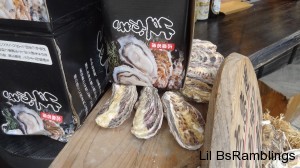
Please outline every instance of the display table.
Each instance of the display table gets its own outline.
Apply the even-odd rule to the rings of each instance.
[[[183,167],[190,168],[195,168],[200,165],[199,151],[190,151],[183,148],[178,145],[175,139],[169,131],[169,128],[166,119],[164,119],[162,127],[156,136],[148,140],[141,140],[136,138],[130,131],[132,126],[133,116],[127,120],[120,127],[111,129],[105,129],[98,126],[95,121],[98,112],[101,107],[110,96],[112,90],[108,90],[88,117],[82,127],[78,130],[52,163],[50,167],[55,168],[80,167],[104,167],[111,168],[115,167],[130,168],[138,167],[143,168]],[[202,112],[206,113],[207,107],[206,105],[198,105],[197,107]]]

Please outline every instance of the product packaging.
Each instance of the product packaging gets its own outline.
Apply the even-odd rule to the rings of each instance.
[[[41,33],[33,32],[27,33],[23,31],[6,30],[0,31],[0,108],[1,112],[0,119],[2,131],[7,134],[16,135],[33,135],[40,134],[49,136],[54,139],[61,141],[67,141],[69,136],[73,134],[76,128],[80,126],[105,89],[107,82],[107,64],[102,58],[104,52],[103,39],[103,27],[98,9],[94,7],[86,9],[90,15],[79,18],[75,21],[52,33]]]
[[[99,1],[95,0],[46,0],[1,0],[0,5],[0,25],[1,29],[18,30],[26,31],[45,32],[53,32],[57,29],[61,28],[67,24],[71,23],[87,13],[86,8],[89,7],[94,6],[94,7],[99,5]]]
[[[131,0],[109,0],[101,2],[102,15],[104,20],[106,41],[108,47],[107,52],[109,59],[109,66],[112,77],[112,81],[116,83],[143,86],[152,86],[163,89],[178,89],[182,87],[185,76],[193,34],[194,20],[194,10],[195,2],[191,0],[182,1],[180,0],[164,0],[166,1],[154,0],[150,1],[146,0],[141,0],[137,1]]]

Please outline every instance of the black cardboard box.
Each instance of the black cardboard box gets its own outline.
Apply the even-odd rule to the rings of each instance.
[[[141,0],[137,1],[131,0],[111,0],[107,1],[103,0],[101,3],[102,14],[104,22],[106,42],[108,47],[107,52],[110,62],[109,66],[111,71],[112,81],[123,84],[128,84],[144,86],[153,86],[162,89],[179,89],[183,86],[191,47],[191,41],[193,37],[194,19],[194,13],[195,1],[191,0],[181,1],[183,0],[167,0],[163,1],[157,0]]]
[[[3,7],[0,10],[0,26],[2,30],[23,31],[48,32],[53,32],[58,29],[66,25],[71,23],[89,12],[86,8],[95,7],[99,7],[99,0],[5,0],[0,3]]]
[[[56,32],[52,34],[41,34],[18,32],[9,33],[0,31],[0,107],[2,115],[1,117],[5,117],[6,123],[2,123],[2,129],[4,133],[17,135],[36,134],[42,134],[61,141],[67,141],[68,138],[82,122],[88,114],[102,93],[104,93],[107,82],[107,63],[101,59],[103,55],[103,27],[98,10],[93,7],[88,10],[93,11],[92,15],[80,18]]]

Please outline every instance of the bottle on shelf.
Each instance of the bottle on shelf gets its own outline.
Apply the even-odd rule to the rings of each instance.
[[[196,11],[195,9],[196,14],[194,15],[196,15],[196,19],[199,20],[204,20],[208,19],[210,7],[210,0],[196,0]]]
[[[211,0],[210,3],[209,18],[213,18],[219,15],[220,11],[221,4],[221,0]]]

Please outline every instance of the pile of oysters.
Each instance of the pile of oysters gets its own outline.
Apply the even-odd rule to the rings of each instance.
[[[190,150],[196,150],[200,148],[203,143],[204,137],[204,130],[205,122],[200,112],[183,98],[188,97],[197,102],[206,102],[204,100],[208,100],[210,93],[212,84],[217,70],[224,58],[216,51],[216,47],[210,42],[195,40],[192,50],[198,50],[199,46],[201,51],[196,54],[192,51],[190,66],[188,69],[188,74],[186,80],[186,85],[180,92],[170,91],[163,92],[161,97],[157,88],[150,86],[144,86],[139,94],[135,85],[125,85],[113,83],[112,88],[112,95],[102,107],[96,119],[96,123],[103,128],[114,128],[119,126],[127,119],[128,119],[133,111],[135,112],[131,133],[141,139],[148,139],[156,135],[161,127],[165,115],[171,132],[175,139],[181,147]],[[197,90],[196,95],[193,94],[193,90]]]

